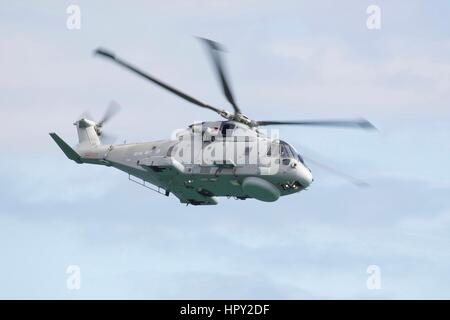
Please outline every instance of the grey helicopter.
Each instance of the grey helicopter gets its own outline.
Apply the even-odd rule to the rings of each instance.
[[[233,112],[212,106],[193,97],[177,89],[141,70],[106,49],[98,48],[94,53],[121,66],[164,89],[193,104],[215,112],[226,120],[219,121],[208,121],[195,123],[180,131],[171,139],[139,143],[108,144],[103,142],[103,125],[119,110],[118,103],[111,103],[103,118],[99,122],[83,117],[74,123],[77,129],[79,142],[73,149],[55,133],[50,133],[51,137],[69,159],[79,164],[92,164],[113,167],[128,174],[129,179],[168,197],[171,193],[186,205],[217,205],[216,197],[231,197],[242,200],[253,199],[268,202],[276,201],[282,196],[290,195],[307,189],[313,181],[312,173],[302,157],[292,145],[280,139],[277,134],[269,134],[264,127],[284,125],[370,129],[376,128],[366,119],[335,120],[267,121],[253,120],[243,114],[234,97],[226,75],[222,57],[223,48],[220,44],[211,40],[200,38],[206,48],[225,97],[232,107]],[[350,176],[344,176],[361,184]]]

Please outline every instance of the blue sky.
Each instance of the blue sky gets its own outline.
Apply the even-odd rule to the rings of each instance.
[[[450,4],[446,1],[314,1],[171,1],[128,2],[126,7],[119,1],[32,2],[28,4],[2,0],[0,4],[1,37],[0,64],[0,115],[2,120],[0,182],[0,252],[0,298],[262,298],[277,299],[356,298],[450,298],[450,235],[450,146],[449,113],[450,87]],[[76,164],[66,159],[47,134],[54,130],[72,144],[77,143],[74,122],[86,109],[99,119],[111,98],[122,104],[122,112],[108,124],[107,130],[130,142],[169,138],[173,130],[197,121],[218,119],[214,114],[188,104],[109,63],[91,56],[96,46],[106,47],[172,84],[213,105],[227,108],[202,47],[192,36],[208,37],[225,44],[230,76],[239,105],[251,118],[264,120],[366,116],[380,129],[377,133],[330,129],[282,128],[281,135],[303,153],[370,182],[371,188],[359,189],[311,165],[315,180],[310,190],[269,203],[221,199],[216,207],[187,207],[128,182],[126,174],[107,168]],[[71,31],[66,28],[66,7],[74,3],[81,7],[81,30]],[[80,290],[66,289],[66,267],[79,264],[83,283]],[[373,3],[381,7],[381,30],[366,29],[366,8]],[[367,266],[378,265],[381,270],[381,290],[367,290]]]

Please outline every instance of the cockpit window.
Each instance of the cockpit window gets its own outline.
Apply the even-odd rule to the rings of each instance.
[[[302,163],[304,163],[304,161],[300,154],[298,154],[294,148],[285,142],[284,141],[280,141],[280,147],[281,157],[284,158],[292,158],[297,159]]]
[[[297,154],[298,159],[303,165],[304,163],[304,161],[301,155],[299,154]]]
[[[304,161],[300,154],[297,153],[295,149],[291,146],[289,146],[293,154],[294,158],[296,158],[302,163],[304,163]]]
[[[280,147],[280,153],[282,158],[292,158],[293,156],[292,152],[289,146],[285,144],[281,144]]]

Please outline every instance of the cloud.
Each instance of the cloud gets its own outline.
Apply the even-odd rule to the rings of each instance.
[[[418,50],[416,40],[399,38],[395,40],[396,45],[385,46],[393,40],[388,35],[387,40],[369,44],[378,51],[384,50],[383,59],[376,56],[368,58],[365,52],[355,51],[350,43],[328,38],[304,38],[272,43],[267,46],[267,50],[276,58],[286,60],[285,65],[290,66],[290,80],[287,85],[275,84],[277,90],[264,91],[264,97],[271,101],[276,99],[274,93],[289,105],[293,104],[314,106],[314,112],[323,109],[328,111],[338,107],[340,112],[348,114],[352,111],[359,114],[363,111],[372,114],[387,115],[398,118],[406,112],[410,115],[429,114],[432,109],[433,115],[440,114],[447,115],[448,111],[446,103],[450,86],[450,64],[447,59],[435,59],[435,51]],[[439,44],[433,43],[433,50],[440,49],[443,55],[448,55],[448,43],[443,39]],[[425,44],[421,43],[420,48]]]

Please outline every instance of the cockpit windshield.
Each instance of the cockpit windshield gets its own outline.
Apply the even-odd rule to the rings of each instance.
[[[300,154],[298,154],[296,150],[286,142],[280,140],[280,154],[282,158],[292,158],[297,159],[302,163],[304,163],[304,161]]]

